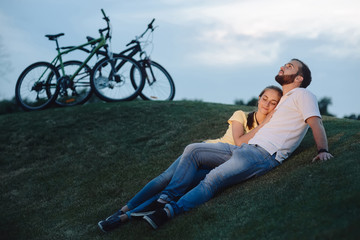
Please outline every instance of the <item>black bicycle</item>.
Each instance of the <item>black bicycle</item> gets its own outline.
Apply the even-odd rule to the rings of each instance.
[[[142,99],[147,100],[173,100],[175,93],[175,85],[173,80],[171,76],[164,67],[163,67],[158,63],[152,60],[145,50],[143,50],[142,45],[147,45],[152,44],[153,33],[155,29],[153,26],[155,19],[153,19],[148,25],[146,30],[138,37],[136,37],[129,43],[125,46],[132,46],[119,53],[120,55],[124,55],[132,58],[139,53],[139,60],[138,61],[142,67],[145,75],[145,85],[140,95]],[[136,73],[136,69],[132,67],[131,72],[131,79],[134,87],[136,88],[139,81]],[[141,40],[150,29],[150,33],[147,38],[143,43]]]
[[[143,76],[138,71],[135,66],[132,66],[130,70],[130,77],[132,85],[137,90],[142,83],[144,86],[142,90],[139,94],[142,99],[147,100],[173,100],[175,93],[175,85],[173,80],[171,76],[163,66],[156,62],[152,60],[145,50],[143,49],[142,45],[146,46],[152,44],[152,39],[155,28],[153,26],[155,19],[153,19],[144,32],[129,43],[125,46],[131,46],[118,54],[114,54],[114,56],[125,56],[134,61],[134,57],[138,54],[139,61],[137,60],[141,67]],[[106,52],[98,49],[97,54],[105,56]],[[150,30],[150,33],[145,41],[141,41],[149,30]],[[83,47],[79,49],[88,53],[92,51]],[[116,66],[117,69],[121,69],[121,61],[119,65]],[[94,38],[87,37],[88,41],[92,41]],[[142,81],[140,77],[144,77],[144,84]],[[96,70],[96,67],[93,68]]]

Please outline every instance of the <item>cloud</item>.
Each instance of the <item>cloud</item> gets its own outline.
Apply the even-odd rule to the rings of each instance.
[[[247,36],[238,36],[230,34],[226,34],[217,32],[208,32],[203,35],[199,36],[198,40],[204,42],[203,46],[189,56],[194,58],[201,63],[217,66],[222,65],[227,65],[232,66],[240,63],[249,65],[254,64],[258,64],[269,63],[275,60],[279,51],[280,45],[280,41],[272,41],[266,42],[258,39],[250,38]],[[213,41],[209,41],[210,38]]]
[[[216,3],[195,5],[191,7],[186,6],[171,13],[164,13],[167,19],[177,24],[199,29],[192,37],[194,41],[201,42],[202,47],[189,54],[189,58],[195,58],[206,64],[212,65],[220,63],[224,65],[253,62],[262,63],[271,61],[277,58],[281,50],[281,45],[289,41],[295,41],[301,39],[311,41],[313,50],[317,53],[325,56],[342,57],[360,57],[360,29],[358,25],[358,13],[356,9],[360,9],[360,2],[353,0],[336,1],[332,0],[320,0],[316,1],[306,0],[296,2],[292,1],[275,0],[271,1],[261,0],[254,1],[246,0],[244,1],[231,1]]]

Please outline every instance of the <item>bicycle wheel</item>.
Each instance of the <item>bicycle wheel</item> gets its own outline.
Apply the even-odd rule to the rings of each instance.
[[[148,59],[149,60],[141,60],[140,63],[143,68],[145,72],[145,84],[143,89],[141,93],[139,94],[142,99],[147,100],[173,100],[175,93],[175,85],[169,73],[159,64],[155,62]],[[131,71],[131,79],[134,87],[138,86],[136,83],[136,76]]]
[[[51,105],[55,100],[60,89],[57,86],[57,81],[60,75],[56,68],[48,62],[36,62],[28,67],[22,72],[17,81],[16,86],[15,93],[16,99],[18,103],[23,109],[28,110],[38,110],[43,109]]]
[[[131,58],[121,55],[115,55],[112,59],[106,58],[102,59],[94,66],[91,78],[91,85],[96,95],[101,99],[108,102],[132,100],[136,98],[143,88],[144,86],[144,77],[141,67],[138,62]],[[134,87],[130,79],[130,71],[133,67],[134,75],[137,75],[136,82],[136,87]]]
[[[60,90],[57,98],[55,101],[56,104],[60,106],[72,106],[82,104],[86,102],[90,98],[92,94],[92,89],[90,84],[91,68],[86,64],[81,70],[75,77],[72,81],[71,78],[75,72],[82,65],[82,61],[68,61],[63,63],[65,72],[66,75],[61,77],[59,80],[59,84]],[[60,65],[56,68],[60,71]]]

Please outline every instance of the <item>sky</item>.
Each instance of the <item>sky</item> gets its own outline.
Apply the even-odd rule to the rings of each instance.
[[[303,61],[311,68],[313,80],[308,89],[316,95],[319,100],[324,97],[331,97],[332,103],[327,110],[338,117],[353,114],[360,114],[359,92],[360,88],[360,20],[358,16],[360,8],[360,0],[308,0],[296,1],[274,0],[131,0],[75,0],[0,0],[0,100],[11,99],[14,95],[16,80],[23,70],[29,65],[37,61],[51,61],[55,55],[55,44],[43,36],[47,34],[66,33],[59,41],[61,46],[84,44],[87,36],[97,37],[99,28],[106,27],[100,9],[104,9],[112,23],[112,51],[120,52],[130,40],[142,33],[150,21],[155,17],[155,29],[153,43],[145,49],[151,53],[151,58],[166,68],[173,78],[176,88],[175,100],[198,100],[217,103],[231,104],[240,99],[246,102],[260,93],[262,89],[269,85],[277,85],[274,78],[281,66],[295,57]]]

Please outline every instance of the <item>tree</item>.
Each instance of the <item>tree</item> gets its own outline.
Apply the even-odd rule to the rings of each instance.
[[[255,97],[251,98],[246,104],[244,100],[240,99],[235,100],[234,103],[236,105],[240,105],[253,106],[257,106],[258,98]]]
[[[352,114],[348,116],[344,116],[344,118],[356,120],[360,120],[360,113],[357,117],[355,114]]]
[[[332,101],[330,97],[324,97],[318,101],[319,108],[321,115],[323,115],[334,116],[334,115],[328,112],[328,106],[332,104]]]
[[[246,105],[244,101],[242,99],[238,99],[234,101],[234,104],[237,105]]]
[[[8,100],[4,100],[0,101],[0,115],[3,114],[15,113],[16,112],[22,111],[21,107],[18,105],[17,105],[15,97],[12,98],[14,99]]]
[[[254,97],[252,98],[248,101],[246,105],[249,106],[257,106],[258,100],[258,98]]]

